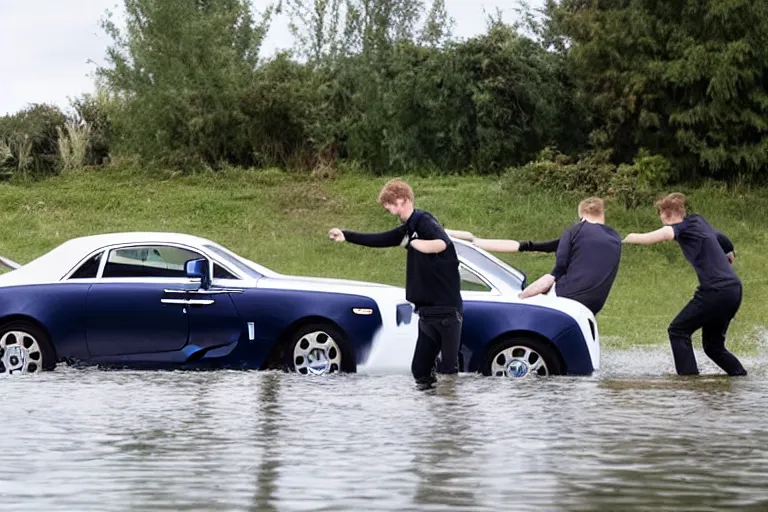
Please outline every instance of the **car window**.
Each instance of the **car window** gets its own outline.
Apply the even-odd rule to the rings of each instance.
[[[214,263],[213,272],[213,277],[216,279],[239,279],[217,263]]]
[[[247,276],[255,278],[259,278],[263,276],[252,268],[245,264],[237,258],[230,254],[228,250],[216,245],[206,244],[204,247],[208,250],[214,253],[218,257]]]
[[[82,279],[97,278],[99,267],[103,253],[102,251],[87,260],[76,270],[72,274],[68,279]]]
[[[477,274],[470,270],[465,265],[460,265],[459,269],[461,281],[461,291],[473,291],[488,292],[492,291],[491,287],[484,282]]]
[[[108,257],[102,276],[106,278],[115,277],[185,277],[185,263],[190,260],[204,258],[201,254],[190,250],[171,246],[136,246],[111,250]]]
[[[458,255],[467,260],[471,265],[479,270],[484,275],[499,279],[503,281],[514,289],[522,290],[525,278],[525,275],[514,269],[504,262],[492,256],[490,258],[484,254],[473,248],[464,244],[456,243],[455,245]]]

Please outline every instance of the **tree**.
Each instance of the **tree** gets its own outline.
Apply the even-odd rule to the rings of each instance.
[[[591,134],[595,145],[610,147],[617,162],[629,162],[642,146],[673,159],[686,178],[699,176],[732,177],[738,174],[765,175],[768,163],[768,0],[564,0],[558,5],[551,3],[548,10],[553,33],[561,35],[550,39],[566,48],[581,86],[582,97],[594,108],[600,127]]]
[[[272,12],[269,8],[260,23],[255,22],[247,0],[125,0],[126,27],[123,33],[108,17],[102,25],[114,41],[108,51],[109,66],[98,70],[108,88],[126,102],[115,122],[120,125],[124,149],[137,153],[147,161],[155,161],[183,168],[202,163],[215,166],[223,162],[248,164],[252,157],[248,137],[248,118],[242,114],[241,101],[254,76],[258,60],[259,49]]]

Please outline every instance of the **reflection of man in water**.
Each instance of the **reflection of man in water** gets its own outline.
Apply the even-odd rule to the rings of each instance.
[[[419,415],[420,428],[417,430],[424,436],[416,444],[416,448],[411,458],[412,464],[412,471],[419,479],[413,498],[413,504],[419,509],[444,510],[472,510],[478,508],[478,498],[475,494],[476,490],[474,485],[463,486],[452,484],[457,481],[468,481],[477,476],[478,468],[471,464],[473,454],[471,428],[466,419],[472,415],[467,414],[466,404],[457,393],[458,381],[451,379],[446,379],[437,384],[434,396],[427,400]],[[450,486],[450,491],[446,493],[446,486]]]
[[[541,243],[525,242],[521,243],[514,240],[489,240],[477,238],[469,232],[447,230],[451,236],[472,241],[474,245],[486,250],[502,252],[516,252],[524,250],[550,252],[556,252],[556,264],[552,272],[546,274],[530,285],[519,296],[525,298],[548,292],[554,287],[554,292],[557,296],[573,299],[583,304],[596,315],[603,307],[610,292],[618,271],[621,253],[621,236],[612,228],[605,225],[604,202],[599,198],[594,197],[583,200],[578,207],[579,221],[568,228],[559,239]]]
[[[742,297],[742,283],[731,266],[735,258],[733,244],[725,235],[716,230],[699,214],[686,214],[685,195],[673,192],[656,203],[663,227],[652,232],[641,234],[631,233],[624,239],[624,243],[648,245],[669,240],[677,240],[684,255],[696,272],[699,284],[692,299],[667,327],[677,373],[681,375],[695,375],[699,373],[691,341],[692,334],[701,327],[703,347],[706,355],[730,376],[742,376],[747,374],[739,360],[725,348],[725,336],[730,323],[740,308]]]

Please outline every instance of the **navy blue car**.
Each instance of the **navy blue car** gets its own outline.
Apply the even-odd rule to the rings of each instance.
[[[402,288],[374,283],[282,275],[255,263],[208,239],[177,233],[128,232],[74,238],[24,266],[0,258],[12,270],[0,276],[0,373],[11,374],[53,370],[59,362],[133,368],[222,368],[281,369],[306,375],[338,372],[409,371],[419,321]],[[589,375],[599,367],[599,342],[595,318],[581,303],[548,295],[522,300],[516,297],[525,284],[525,275],[473,245],[455,239],[460,261],[465,313],[461,353],[462,371],[514,378],[563,374]]]

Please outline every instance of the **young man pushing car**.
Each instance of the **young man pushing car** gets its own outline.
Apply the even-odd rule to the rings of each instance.
[[[381,233],[361,233],[333,228],[329,232],[329,238],[338,242],[344,241],[368,247],[387,247],[402,246],[407,250],[406,299],[413,303],[419,316],[419,332],[412,360],[411,371],[418,385],[423,388],[431,387],[435,380],[434,371],[437,354],[443,354],[437,368],[439,373],[454,374],[459,372],[458,354],[463,320],[463,303],[460,291],[459,262],[455,247],[443,228],[429,212],[414,209],[414,194],[412,188],[403,180],[389,180],[381,190],[378,201],[390,214],[398,216],[402,224],[394,229]]]

